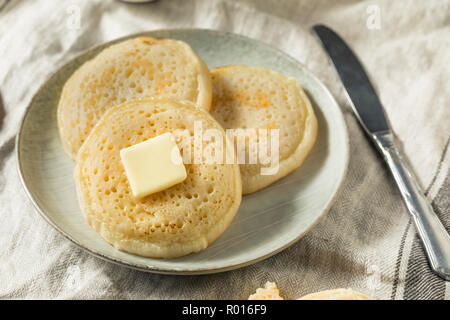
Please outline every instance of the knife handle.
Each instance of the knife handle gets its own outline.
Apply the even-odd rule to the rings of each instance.
[[[388,165],[402,196],[403,200],[411,215],[424,246],[427,257],[433,270],[441,277],[450,281],[450,237],[445,228],[434,211],[430,203],[422,191],[416,179],[409,168],[407,163],[395,146],[393,132],[387,131],[373,134],[371,135]]]

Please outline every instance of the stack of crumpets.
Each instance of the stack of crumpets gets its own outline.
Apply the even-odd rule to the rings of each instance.
[[[80,207],[88,224],[115,248],[141,256],[157,258],[174,258],[203,250],[225,231],[238,210],[243,194],[251,193],[266,187],[300,166],[315,143],[317,131],[317,122],[309,100],[298,83],[293,79],[276,72],[259,67],[235,66],[216,68],[210,72],[206,65],[188,44],[177,40],[140,37],[115,44],[105,49],[73,73],[64,86],[58,106],[58,126],[64,150],[76,163],[74,175]],[[259,157],[249,163],[239,161],[239,137],[229,136],[228,130],[245,130],[243,159],[250,159],[257,150],[248,141],[256,141],[256,148],[264,148],[273,157],[268,162]],[[215,133],[207,137],[197,135],[199,126],[203,132]]]

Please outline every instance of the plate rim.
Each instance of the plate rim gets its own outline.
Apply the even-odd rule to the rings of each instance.
[[[347,174],[350,156],[349,152],[350,148],[348,130],[342,110],[334,97],[329,90],[318,77],[303,64],[287,53],[280,49],[274,46],[259,40],[243,35],[230,32],[205,28],[162,28],[135,33],[107,41],[84,50],[59,67],[56,71],[52,72],[36,91],[26,108],[24,113],[20,121],[18,132],[15,139],[15,155],[18,174],[25,193],[31,202],[34,208],[43,219],[61,235],[83,250],[96,257],[114,264],[137,270],[151,273],[171,275],[199,275],[219,273],[241,268],[259,262],[277,254],[286,249],[298,241],[315,227],[327,214],[342,191]],[[306,230],[296,238],[277,249],[259,257],[248,261],[223,267],[203,268],[199,268],[192,270],[171,269],[154,266],[137,264],[112,257],[94,250],[74,238],[55,223],[45,212],[33,197],[28,187],[27,182],[24,176],[21,160],[20,148],[25,122],[38,93],[63,69],[75,60],[88,53],[105,45],[109,45],[130,38],[146,35],[153,32],[173,32],[171,31],[186,32],[205,32],[240,38],[263,46],[271,50],[275,50],[285,58],[301,66],[335,104],[337,108],[337,115],[343,125],[343,133],[345,149],[344,156],[344,167],[339,178],[339,183],[332,196],[328,201],[324,210]]]

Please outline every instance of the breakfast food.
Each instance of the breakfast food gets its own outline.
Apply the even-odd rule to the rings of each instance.
[[[96,123],[109,108],[127,101],[152,97],[169,97],[193,102],[206,110],[210,110],[211,98],[211,82],[209,70],[205,64],[185,42],[169,39],[156,39],[149,37],[141,37],[124,41],[106,48],[91,60],[83,64],[67,81],[64,86],[59,103],[57,115],[59,131],[65,150],[74,160],[79,149]]]
[[[228,66],[211,70],[213,89],[213,99],[210,113],[226,129],[258,129],[257,141],[261,139],[261,132],[271,135],[279,135],[279,149],[275,150],[273,146],[266,142],[266,148],[279,152],[279,165],[271,173],[261,174],[263,168],[269,166],[261,161],[254,163],[246,163],[240,165],[242,180],[243,193],[248,194],[263,188],[286,175],[300,166],[310,151],[315,142],[317,133],[317,121],[310,102],[300,85],[293,79],[276,72],[260,67],[238,66]],[[245,147],[246,159],[252,151],[246,142]],[[268,129],[263,132],[259,129]]]
[[[296,300],[373,300],[373,299],[361,293],[354,291],[351,289],[333,289],[309,294]],[[251,300],[285,300],[279,295],[279,291],[275,283],[271,282],[267,282],[264,288],[258,288],[255,294],[250,295],[248,299]]]
[[[266,282],[264,288],[258,288],[255,293],[249,296],[248,300],[285,300],[279,295],[279,291],[275,283],[271,282]]]
[[[297,300],[373,300],[373,299],[361,293],[354,291],[351,289],[344,289],[340,288],[342,289],[327,290],[315,293],[309,294],[303,297]]]
[[[87,222],[107,241],[120,250],[148,257],[172,258],[181,256],[204,249],[226,229],[239,207],[242,195],[240,172],[237,164],[214,163],[210,164],[185,161],[186,179],[181,183],[139,199],[133,196],[119,151],[168,132],[174,134],[184,160],[189,145],[183,144],[179,132],[185,132],[189,138],[194,135],[194,127],[200,120],[203,130],[212,129],[220,135],[217,139],[225,141],[226,137],[222,128],[206,111],[188,102],[181,102],[167,98],[130,101],[109,109],[98,122],[80,149],[74,174],[80,205]],[[209,148],[212,140],[202,139],[202,146],[204,150]],[[235,152],[229,146],[224,153]]]
[[[81,66],[72,74],[63,87],[57,110],[58,127],[64,149],[76,162],[74,176],[81,210],[90,226],[117,249],[146,257],[161,258],[174,258],[203,250],[226,229],[239,208],[242,195],[256,191],[283,177],[301,165],[314,144],[317,132],[317,123],[311,104],[299,84],[293,79],[271,70],[258,67],[236,66],[216,68],[210,72],[205,64],[186,43],[177,40],[140,37],[112,44]],[[253,297],[281,298],[275,284],[267,283],[265,289],[258,289]]]

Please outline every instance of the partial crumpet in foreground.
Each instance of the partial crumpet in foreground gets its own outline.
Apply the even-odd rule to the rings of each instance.
[[[279,136],[279,167],[270,174],[261,174],[261,169],[269,166],[259,161],[255,164],[245,163],[240,166],[242,179],[243,193],[248,194],[263,188],[288,174],[301,165],[315,143],[317,132],[317,121],[310,102],[300,85],[293,79],[274,71],[259,67],[239,66],[228,66],[211,70],[213,89],[213,99],[210,113],[224,128],[261,129],[280,129],[276,132],[268,131],[271,137],[278,132]],[[245,151],[249,159],[249,143],[246,143]],[[257,139],[262,138],[259,130]],[[267,141],[267,149],[272,147]]]
[[[373,299],[361,293],[354,291],[351,289],[343,289],[339,289],[327,290],[315,293],[309,294],[297,300],[373,300]]]
[[[131,100],[153,97],[172,97],[177,99],[191,101],[209,111],[211,102],[211,81],[209,71],[206,65],[194,52],[189,45],[183,42],[170,39],[156,39],[149,37],[141,37],[124,41],[106,48],[91,60],[83,64],[65,83],[58,106],[58,124],[60,133],[65,151],[74,159],[80,147],[96,123],[108,108],[122,103]]]
[[[120,156],[120,150],[168,132],[174,134],[178,146],[183,155],[183,141],[177,131],[184,132],[187,136],[194,135],[194,123],[200,121],[204,130],[213,129],[220,134],[219,138],[225,141],[226,137],[223,129],[206,111],[188,102],[179,102],[167,98],[131,101],[109,109],[99,121],[79,151],[74,173],[80,205],[87,221],[104,239],[120,250],[148,257],[165,258],[174,258],[204,249],[225,230],[237,212],[242,196],[240,172],[238,164],[185,164],[187,177],[183,182],[161,191],[137,200],[133,195]],[[203,139],[202,146],[206,150],[210,145],[209,140]],[[232,148],[228,147],[227,151],[233,152]]]
[[[373,299],[361,293],[354,291],[351,289],[333,289],[310,294],[296,300],[373,300]],[[285,300],[279,295],[279,291],[276,284],[272,282],[267,282],[264,288],[258,288],[255,293],[249,296],[248,300]]]
[[[248,300],[285,300],[279,295],[279,291],[275,283],[267,281],[264,287],[265,288],[258,288],[255,293],[249,296]]]

